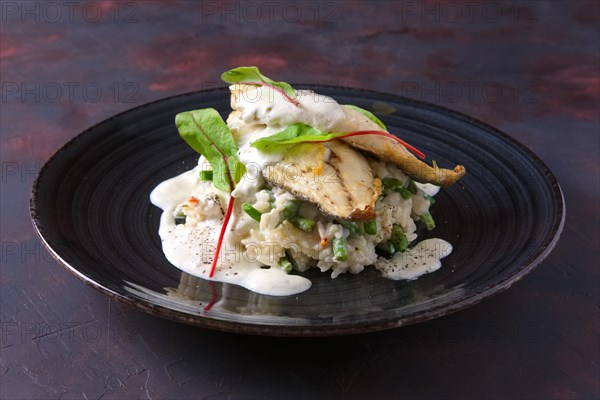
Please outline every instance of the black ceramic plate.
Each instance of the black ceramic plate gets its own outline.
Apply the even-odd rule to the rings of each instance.
[[[386,114],[376,113],[392,132],[402,132],[403,138],[423,151],[442,166],[466,165],[467,174],[459,183],[441,191],[434,206],[437,229],[428,235],[442,238],[454,244],[454,252],[443,260],[442,269],[413,281],[393,281],[382,278],[372,269],[357,275],[344,275],[332,280],[328,274],[312,271],[306,274],[314,284],[306,293],[288,297],[273,297],[256,294],[235,285],[208,282],[183,273],[168,262],[163,255],[158,230],[161,211],[149,202],[149,193],[160,182],[192,168],[197,162],[197,156],[180,138],[174,125],[174,115],[186,109],[214,107],[225,117],[229,110],[229,95],[226,89],[203,91],[174,97],[141,106],[111,118],[87,130],[60,149],[42,169],[34,185],[31,201],[32,218],[39,235],[50,251],[66,268],[87,283],[113,297],[156,315],[199,326],[227,331],[266,335],[293,336],[336,335],[381,330],[431,319],[467,307],[507,288],[529,272],[546,257],[556,243],[564,221],[563,198],[557,181],[540,159],[519,143],[495,129],[469,117],[440,107],[391,95],[352,89],[322,86],[310,87],[345,104],[354,104],[370,110],[385,110]]]

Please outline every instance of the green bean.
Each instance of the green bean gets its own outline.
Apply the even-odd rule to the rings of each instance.
[[[334,260],[339,261],[345,261],[348,259],[347,246],[347,242],[346,238],[342,237],[338,238],[334,238],[332,244],[334,256]]]
[[[429,212],[428,211],[418,216],[420,219],[422,221],[425,227],[428,231],[435,229],[435,222],[433,218]]]
[[[411,198],[412,194],[409,190],[403,187],[400,187],[395,189],[396,192],[400,193],[400,194],[403,199],[407,199]]]
[[[391,190],[399,193],[405,199],[409,199],[412,195],[417,193],[417,188],[414,182],[409,179],[406,184],[396,178],[387,177],[389,178],[383,178],[382,181],[385,189]]]
[[[204,171],[200,171],[200,177],[202,181],[212,181],[213,179],[213,171],[211,170],[202,170]]]
[[[288,200],[283,206],[282,210],[280,212],[280,220],[277,226],[279,226],[283,221],[288,220],[296,215],[298,211],[299,207],[298,203],[297,202],[292,200]]]
[[[387,258],[391,257],[395,254],[396,250],[394,246],[391,241],[387,241],[379,244],[376,247],[377,253]]]
[[[286,257],[282,257],[279,261],[278,263],[280,267],[281,268],[282,268],[284,272],[288,273],[292,271],[293,267],[293,265],[291,261]]]
[[[291,218],[290,217],[289,221],[293,226],[306,232],[312,232],[314,229],[316,225],[316,221],[312,219],[300,216],[295,216]]]
[[[414,181],[409,179],[408,183],[407,188],[412,194],[416,194],[417,192],[417,187]]]
[[[377,233],[377,224],[376,219],[372,219],[374,220],[366,221],[364,222],[363,227],[364,232],[369,235],[376,235]]]
[[[407,250],[409,243],[400,226],[396,224],[393,224],[392,229],[392,234],[390,240],[394,246],[395,250],[403,253]]]
[[[362,234],[359,226],[356,222],[348,221],[339,221],[340,226],[341,225],[350,232],[350,236],[359,236]]]
[[[276,199],[274,193],[270,190],[268,190],[269,198],[269,203],[272,209],[275,208],[275,203]]]
[[[291,263],[294,269],[297,269],[298,265],[293,256],[290,249],[286,249],[285,252],[285,254],[288,259]]]
[[[399,187],[403,185],[402,181],[396,178],[387,177],[382,179],[382,182],[384,186],[384,188],[389,189],[393,189]]]
[[[242,209],[253,219],[258,222],[260,222],[262,214],[262,212],[261,212],[248,203],[243,203],[242,205]]]
[[[174,212],[173,215],[175,218],[185,218],[186,216],[184,212],[183,211],[182,207],[177,207]]]
[[[178,206],[177,206],[173,213],[173,215],[176,225],[183,224],[185,224],[186,220],[186,215],[183,211],[183,206],[188,207],[185,205],[180,205]]]

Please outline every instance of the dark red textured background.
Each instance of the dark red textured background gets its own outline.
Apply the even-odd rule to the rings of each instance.
[[[5,399],[192,398],[229,399],[349,398],[599,399],[599,213],[600,3],[596,1],[397,1],[347,1],[236,2],[144,1],[0,2],[0,28],[2,209],[0,398]],[[435,103],[466,113],[500,128],[538,153],[558,177],[566,197],[567,215],[564,233],[553,253],[538,269],[511,289],[479,305],[441,319],[385,332],[332,339],[285,339],[249,337],[202,330],[147,315],[117,303],[86,286],[63,269],[46,253],[29,222],[28,197],[35,175],[46,159],[71,137],[103,119],[140,104],[179,93],[218,86],[221,71],[240,65],[259,65],[269,76],[292,82],[336,84],[394,93]]]

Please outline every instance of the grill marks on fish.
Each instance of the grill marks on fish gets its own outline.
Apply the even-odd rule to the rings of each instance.
[[[330,156],[329,163],[335,172],[335,175],[338,181],[341,180],[341,173],[339,168],[339,164],[341,161],[340,157],[339,157],[335,151],[330,149]],[[340,187],[344,192],[346,196],[346,200],[350,203],[354,200],[353,197],[346,187],[342,186]],[[335,202],[331,202],[333,203],[334,206]]]
[[[344,143],[333,141],[330,145],[330,159],[324,160],[324,152],[317,148],[324,145],[304,144],[290,148],[286,153],[282,161],[263,169],[263,175],[267,181],[274,185],[282,187],[300,198],[313,202],[325,213],[340,219],[355,220],[367,220],[375,218],[375,212],[374,205],[381,191],[381,181],[373,177],[371,169],[364,156]],[[323,164],[323,171],[321,175],[314,173],[314,165]],[[290,171],[297,171],[298,174],[290,174]]]

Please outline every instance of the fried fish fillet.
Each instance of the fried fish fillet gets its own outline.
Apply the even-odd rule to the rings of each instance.
[[[445,187],[454,183],[462,177],[466,172],[464,166],[458,165],[451,170],[443,168],[439,168],[435,162],[430,166],[416,157],[401,144],[394,140],[383,136],[367,135],[363,136],[354,136],[342,139],[347,143],[355,147],[368,152],[385,161],[392,162],[401,168],[411,179],[423,183],[430,183],[436,185]],[[333,131],[345,133],[364,130],[381,130],[380,127],[363,115],[356,111],[347,107],[343,107],[346,115],[344,119],[338,121],[334,126]]]
[[[374,178],[369,164],[364,156],[349,146],[341,142],[335,141],[327,145],[319,144],[304,144],[292,147],[286,153],[282,161],[263,168],[263,175],[268,182],[283,188],[299,197],[317,204],[323,212],[341,219],[352,220],[370,220],[375,218],[375,203],[381,191],[382,183],[378,178]]]
[[[324,212],[340,219],[357,220],[369,220],[375,218],[375,203],[382,190],[381,180],[375,177],[366,158],[358,149],[368,152],[383,160],[396,164],[415,181],[443,186],[451,185],[466,173],[464,167],[460,164],[452,170],[437,167],[435,162],[430,166],[418,159],[400,143],[384,136],[366,135],[345,138],[324,144],[308,143],[290,146],[280,162],[270,164],[262,169],[263,176],[270,183],[288,190],[298,197],[314,203]],[[325,131],[343,133],[368,130],[383,130],[379,126],[365,116],[351,108],[345,107],[328,98],[328,105],[335,104],[324,112],[312,96],[300,98],[298,108],[288,103],[279,103],[278,116],[285,115],[288,123],[303,123]],[[261,107],[256,107],[257,101],[265,100],[252,91],[258,89],[248,85],[239,84],[230,86],[232,111],[227,122],[238,140],[243,139],[240,135],[250,137],[258,130],[262,130],[274,121],[268,116],[276,103],[266,102]]]
[[[418,182],[432,184],[445,187],[451,185],[465,175],[465,167],[457,164],[453,169],[439,168],[434,160],[432,167],[414,156],[406,147],[394,140],[383,136],[365,135],[349,137],[342,140],[354,147],[368,152],[385,161],[392,162],[398,166],[412,179]],[[379,126],[365,116],[353,109],[339,105],[338,112],[343,112],[343,117],[339,119],[339,114],[332,125],[326,127],[318,126],[314,127],[330,132],[347,133],[366,130],[383,130]],[[240,105],[246,101],[244,93],[256,88],[248,85],[238,84],[230,86],[231,95],[231,105],[233,110],[237,110]],[[298,121],[310,125],[310,120],[317,121],[328,121],[327,115],[312,116],[306,119],[302,114],[298,112]],[[315,109],[314,104],[307,103],[314,100],[314,96],[306,96],[306,98],[300,98],[299,108],[310,106],[312,113],[319,113],[320,109]],[[331,98],[329,104],[336,103]]]

